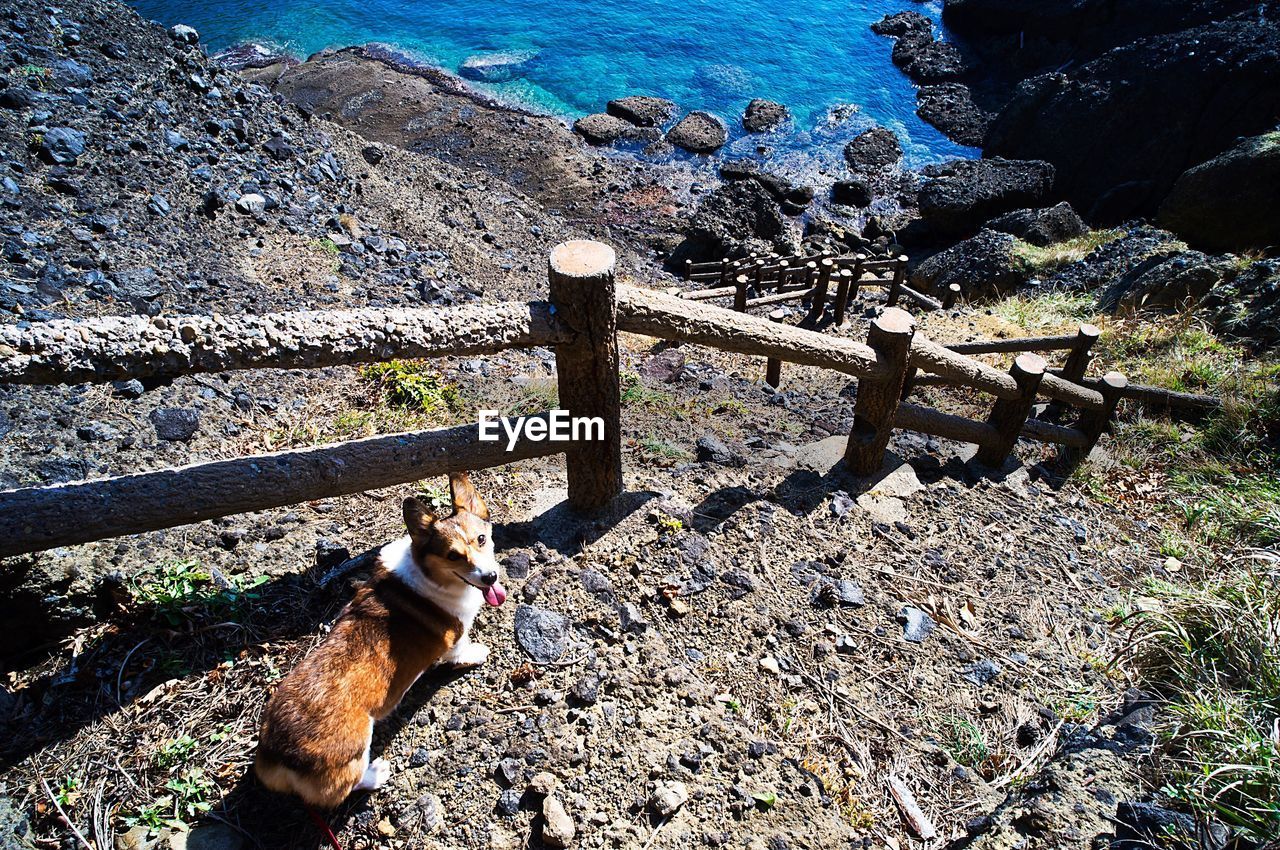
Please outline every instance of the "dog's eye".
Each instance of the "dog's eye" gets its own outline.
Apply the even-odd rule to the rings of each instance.
[[[456,561],[461,559],[462,557],[461,553],[455,551],[451,551],[447,554],[447,558],[452,561]]]
[[[483,533],[477,537],[477,545],[483,547],[486,542],[486,537]]]

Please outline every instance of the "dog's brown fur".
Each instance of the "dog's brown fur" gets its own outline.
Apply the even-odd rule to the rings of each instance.
[[[296,794],[313,806],[332,808],[341,803],[366,775],[373,722],[389,714],[420,675],[465,640],[469,625],[406,583],[381,556],[373,574],[341,614],[331,633],[279,684],[264,712],[254,770],[265,786],[277,791]],[[412,561],[436,584],[449,589],[465,582],[459,571],[493,555],[488,511],[465,474],[450,476],[455,513],[437,520],[417,499],[406,499],[404,509]]]

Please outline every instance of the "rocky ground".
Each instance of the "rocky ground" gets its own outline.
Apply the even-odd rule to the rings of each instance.
[[[479,635],[494,651],[483,670],[425,680],[375,738],[396,772],[388,789],[348,804],[334,820],[344,847],[689,846],[803,847],[941,845],[1080,847],[1114,831],[1116,805],[1145,799],[1133,775],[1149,742],[1140,705],[1107,660],[1114,592],[1164,568],[1155,529],[1063,482],[1040,447],[1020,447],[1020,463],[994,477],[965,463],[963,446],[899,432],[894,465],[871,481],[849,480],[836,468],[857,385],[818,370],[786,367],[780,393],[762,384],[763,362],[624,337],[626,496],[616,515],[585,525],[562,515],[563,465],[552,458],[477,474],[493,512],[512,600],[481,618]],[[984,230],[1039,247],[1084,236],[1085,223],[1054,208],[1051,166],[997,160],[904,174],[896,141],[872,131],[845,152],[851,178],[875,200],[834,211],[803,186],[751,165],[722,163],[723,185],[703,166],[657,165],[589,148],[556,121],[497,108],[447,78],[363,49],[324,54],[302,64],[231,73],[206,59],[193,32],[156,28],[113,2],[75,0],[54,11],[26,2],[11,3],[0,22],[3,270],[0,303],[11,323],[114,313],[177,314],[524,299],[544,294],[544,257],[562,239],[591,235],[616,245],[625,283],[672,286],[660,262],[708,253],[811,245],[890,254],[922,232],[922,244]],[[259,713],[273,683],[319,638],[367,564],[356,557],[400,534],[397,488],[5,561],[0,570],[5,682],[0,685],[0,845],[26,847],[317,847],[321,839],[299,808],[261,792],[247,775]],[[66,388],[0,387],[0,480],[5,487],[53,483],[475,418],[475,409],[539,410],[555,399],[550,351],[439,362],[440,405],[407,410],[361,370],[237,374]],[[1188,257],[1172,235],[1137,226],[1060,271],[1085,288]],[[987,315],[962,311],[925,318],[925,332],[944,340],[1008,332]],[[1206,288],[1270,297],[1266,261]],[[973,415],[978,400],[930,389],[933,404]],[[868,300],[840,333],[861,339],[876,303]],[[904,787],[937,833],[910,818]]]

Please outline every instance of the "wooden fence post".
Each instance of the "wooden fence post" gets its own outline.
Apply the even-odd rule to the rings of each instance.
[[[887,299],[887,306],[891,307],[896,306],[900,296],[903,283],[904,283],[908,257],[904,255],[898,257],[895,266],[893,278],[889,288]]]
[[[616,329],[615,268],[616,255],[612,248],[596,241],[574,240],[556,245],[549,258],[550,299],[559,317],[576,334],[573,340],[556,346],[559,404],[574,417],[600,417],[604,424],[603,441],[574,445],[566,451],[569,504],[579,510],[592,510],[605,506],[622,491],[619,364]]]
[[[1073,383],[1081,383],[1091,358],[1091,349],[1100,336],[1101,330],[1094,325],[1082,323],[1079,327],[1075,343],[1058,374],[1062,378]],[[1059,417],[1066,406],[1055,400],[1049,404],[1044,415],[1046,419]]]
[[[887,308],[872,322],[867,342],[888,366],[888,375],[877,379],[859,378],[854,413],[854,422],[846,449],[845,460],[854,475],[871,475],[881,467],[884,452],[890,437],[908,365],[909,351],[915,327],[913,318],[900,308]]]
[[[746,312],[747,308],[747,291],[748,279],[747,275],[743,274],[737,276],[734,282],[735,284],[734,302],[733,309],[738,312]]]
[[[765,380],[768,385],[776,390],[780,385],[781,361],[775,358],[768,358],[766,366],[766,375]],[[781,323],[787,314],[786,310],[781,307],[770,312],[768,318],[775,323]]]
[[[1071,350],[1059,374],[1064,379],[1078,384],[1084,376],[1090,359],[1091,349],[1100,336],[1100,329],[1091,324],[1080,324],[1078,331],[1075,345]]]
[[[1123,374],[1116,372],[1109,372],[1094,386],[1103,398],[1103,405],[1101,409],[1083,411],[1076,425],[1077,429],[1085,434],[1087,441],[1083,447],[1064,446],[1059,456],[1066,468],[1070,469],[1080,464],[1089,454],[1109,425],[1129,383]]]
[[[997,399],[987,421],[997,432],[999,438],[979,447],[975,459],[980,463],[995,470],[1003,465],[1016,443],[1035,402],[1036,393],[1047,367],[1044,357],[1029,352],[1018,355],[1010,371],[1021,393],[1016,399]]]
[[[818,263],[816,277],[812,299],[811,315],[815,318],[820,318],[825,310],[832,271],[834,267],[833,259],[824,256]]]
[[[947,290],[943,295],[942,303],[944,309],[949,310],[954,307],[960,294],[961,290],[959,284],[953,283],[948,286]]]

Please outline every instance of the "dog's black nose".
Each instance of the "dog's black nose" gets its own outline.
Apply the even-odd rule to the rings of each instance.
[[[496,571],[489,571],[480,574],[479,578],[482,584],[486,586],[492,586],[498,581],[498,575]]]

